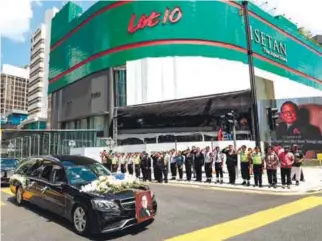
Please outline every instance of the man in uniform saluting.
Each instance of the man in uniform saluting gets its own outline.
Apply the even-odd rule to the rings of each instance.
[[[240,157],[241,167],[241,172],[243,180],[243,181],[242,185],[245,185],[250,186],[250,162],[248,153],[246,149],[247,149],[245,145],[243,145],[240,149],[239,147],[238,153]]]
[[[264,165],[263,161],[263,157],[260,151],[259,147],[255,147],[254,152],[252,155],[252,160],[254,175],[254,187],[258,186],[261,187],[262,187],[262,176]]]

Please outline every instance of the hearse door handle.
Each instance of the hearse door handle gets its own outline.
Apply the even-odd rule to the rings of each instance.
[[[40,190],[41,192],[42,195],[45,191],[49,189],[49,188],[50,187],[46,186]]]

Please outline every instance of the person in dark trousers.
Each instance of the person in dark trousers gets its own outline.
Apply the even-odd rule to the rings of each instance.
[[[150,182],[152,181],[151,174],[151,157],[149,157],[149,155],[145,152],[144,151],[141,161],[141,166],[143,177],[143,181],[150,181]]]
[[[204,164],[204,156],[200,149],[201,148],[197,148],[196,150],[195,157],[195,163],[194,163],[196,174],[196,181],[201,182],[202,180],[202,167]]]
[[[224,149],[223,152],[226,156],[226,165],[228,170],[229,178],[229,184],[230,184],[234,185],[236,181],[236,174],[237,158],[237,154],[232,145],[230,145]]]
[[[196,148],[195,146],[192,146],[191,152],[190,152],[192,156],[193,161],[192,164],[192,177],[195,178],[196,178],[195,164],[194,161],[195,163]]]
[[[133,167],[134,159],[134,154],[130,154],[128,155],[127,164],[127,169],[130,175],[133,175],[133,171],[134,171]]]
[[[183,178],[183,166],[185,161],[184,157],[185,158],[182,154],[182,153],[180,150],[175,158],[176,164],[178,171],[179,175],[179,179],[182,180]]]
[[[176,158],[175,160],[176,155],[175,151],[171,151],[170,154],[170,167],[172,178],[170,179],[175,180],[176,180],[177,173],[177,169]]]
[[[136,153],[134,156],[134,164],[135,174],[136,178],[140,178],[141,172],[140,173],[141,158],[139,153]]]
[[[160,177],[159,178],[160,173],[157,169],[156,164],[157,166],[157,161],[160,155],[159,153],[154,153],[151,155],[153,166],[153,172],[155,181],[158,181]],[[162,177],[162,174],[161,175]]]
[[[206,149],[204,153],[205,165],[204,167],[206,176],[206,181],[207,183],[211,183],[212,179],[212,173],[213,157],[213,153],[211,152],[209,147],[206,147]]]
[[[284,190],[285,186],[286,184],[287,186],[287,188],[290,189],[291,181],[291,168],[294,162],[295,157],[294,156],[289,150],[289,147],[284,147],[284,149],[279,150],[278,156],[279,156],[281,168],[281,175],[282,187]]]
[[[120,157],[121,169],[121,171],[124,175],[126,172],[126,168],[128,157],[128,155],[124,154],[123,153]]]
[[[261,187],[262,187],[262,177],[264,165],[263,161],[263,157],[259,147],[255,147],[254,150],[253,154],[252,152],[251,162],[253,166],[254,178],[254,187],[258,186]]]
[[[250,159],[249,154],[245,145],[242,146],[242,147],[238,149],[237,153],[238,153],[240,158],[241,172],[243,180],[242,185],[245,185],[250,186]]]
[[[194,157],[190,150],[188,149],[185,153],[185,166],[187,181],[191,182],[192,173],[192,169],[193,161]]]
[[[224,184],[223,183],[223,165],[226,159],[226,155],[224,153],[220,152],[220,149],[218,145],[215,149],[214,154],[214,168],[216,172],[216,183]]]
[[[162,171],[163,177],[163,181],[166,183],[168,183],[168,166],[169,158],[166,158],[166,153],[162,153],[164,154],[162,155],[161,156],[163,160],[163,164],[164,163]]]
[[[272,187],[276,188],[277,182],[277,168],[279,161],[279,159],[277,155],[274,151],[272,147],[268,147],[267,150],[267,152],[265,156],[265,160],[267,173],[269,188]]]
[[[162,155],[160,154],[162,153],[156,153],[155,155],[154,153],[154,158],[153,160],[155,161],[154,168],[155,178],[158,183],[162,183],[163,180],[162,177],[163,172],[164,168],[164,159]]]

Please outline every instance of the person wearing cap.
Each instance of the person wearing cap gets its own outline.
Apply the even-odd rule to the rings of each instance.
[[[241,168],[241,172],[243,180],[243,181],[242,185],[246,185],[249,186],[250,184],[250,163],[249,154],[247,150],[245,145],[244,145],[240,148],[239,148],[237,152],[238,152],[240,158]]]
[[[264,165],[263,161],[262,154],[259,147],[255,147],[251,159],[252,164],[253,168],[254,176],[254,187],[258,186],[261,187],[262,187],[262,176]]]
[[[267,172],[269,187],[273,187],[276,188],[277,180],[277,168],[279,160],[279,159],[277,155],[274,151],[272,147],[268,147],[267,150],[267,152],[265,156],[265,160]]]
[[[290,189],[291,181],[291,169],[295,159],[294,155],[290,152],[289,147],[285,147],[281,149],[280,149],[278,154],[279,156],[281,167],[281,175],[282,187],[284,190],[285,186],[286,184],[287,186],[287,188]]]

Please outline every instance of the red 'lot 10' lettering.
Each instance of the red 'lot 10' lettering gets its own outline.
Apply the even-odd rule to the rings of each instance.
[[[170,11],[169,8],[166,8],[164,14],[163,13],[162,17],[160,12],[156,12],[154,11],[149,15],[148,16],[144,14],[140,17],[136,25],[135,24],[136,18],[136,14],[132,14],[128,27],[128,32],[132,34],[139,30],[149,27],[152,28],[156,26],[160,23],[164,24],[171,23],[173,24],[178,22],[182,17],[183,12],[182,14],[181,8],[177,7]]]

